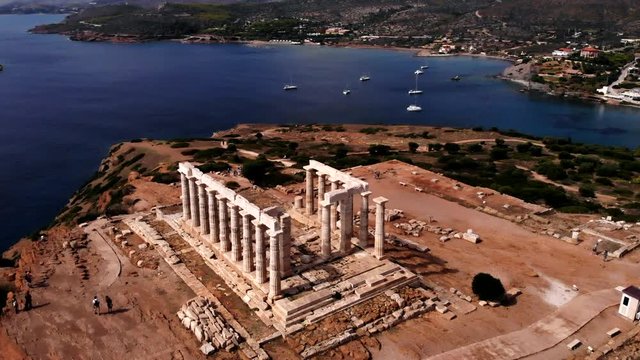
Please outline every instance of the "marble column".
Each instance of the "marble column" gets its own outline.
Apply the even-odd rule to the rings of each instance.
[[[376,203],[376,216],[375,233],[374,254],[376,258],[381,259],[384,257],[384,238],[385,234],[384,230],[385,214],[385,205],[388,199],[382,197],[378,197],[372,200]]]
[[[313,184],[314,170],[309,167],[306,171],[306,178],[305,203],[306,213],[309,217],[313,214],[314,210],[314,189]]]
[[[273,300],[281,295],[281,285],[279,253],[279,246],[278,242],[281,235],[281,230],[276,231],[269,231],[270,251],[270,262],[269,266],[270,268],[269,279],[270,281],[268,298]]]
[[[196,183],[196,178],[194,177],[189,179],[189,195],[191,202],[191,214],[192,226],[195,227],[201,226],[200,225],[199,204],[198,187]]]
[[[280,227],[282,232],[281,239],[279,243],[280,247],[279,251],[280,259],[280,272],[282,277],[290,276],[291,271],[291,216],[286,213],[280,216]]]
[[[342,199],[339,203],[340,209],[340,230],[339,249],[344,255],[349,251],[351,247],[351,242],[350,240],[351,236],[347,232],[347,222],[348,218],[346,215],[347,209],[347,201]]]
[[[187,177],[184,173],[180,173],[181,179],[182,201],[182,206],[183,212],[182,217],[185,221],[191,218],[190,198],[189,181]]]
[[[210,233],[209,240],[211,244],[219,243],[219,226],[217,210],[218,209],[216,195],[216,191],[208,190],[207,193],[207,197],[209,221],[209,229]]]
[[[218,201],[219,228],[220,248],[222,252],[226,252],[230,250],[230,246],[228,234],[228,218],[227,199],[220,195],[217,195],[216,198]]]
[[[332,203],[323,201],[322,206],[321,215],[322,213],[321,230],[321,249],[323,258],[329,258],[331,255],[331,234],[330,215]]]
[[[348,237],[351,238],[353,235],[353,225],[354,221],[353,214],[353,196],[350,192],[346,200],[345,208],[345,212],[340,215],[341,217],[345,216],[345,223],[346,227],[345,229]]]
[[[330,218],[330,224],[331,230],[332,232],[336,230],[337,228],[337,218],[338,206],[335,202],[331,205]],[[331,180],[331,191],[336,191],[339,187],[339,181],[335,180]]]
[[[368,207],[369,201],[369,197],[371,193],[370,191],[366,191],[361,193],[361,207],[360,214],[359,237],[359,246],[364,249],[368,246],[368,217],[369,211]]]
[[[325,188],[326,175],[321,173],[318,177],[318,196],[317,201],[318,213],[317,211],[318,218],[321,222],[322,210],[322,201],[324,200]]]
[[[231,257],[233,261],[240,261],[241,259],[242,251],[239,234],[240,230],[239,215],[239,210],[238,205],[230,204],[230,227],[231,249]]]
[[[198,183],[199,197],[199,202],[200,224],[200,231],[201,235],[209,235],[209,223],[208,204],[208,200],[206,188],[206,185],[202,183]]]
[[[252,232],[251,215],[243,211],[241,214],[242,216],[243,229],[242,233],[243,265],[243,271],[246,273],[251,273],[254,269],[253,259],[252,238]]]
[[[264,233],[264,226],[260,224],[256,219],[252,221],[255,231],[255,242],[256,244],[255,249],[256,253],[255,260],[256,272],[255,274],[257,284],[262,284],[266,282],[266,251]]]

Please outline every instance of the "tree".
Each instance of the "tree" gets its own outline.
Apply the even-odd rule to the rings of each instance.
[[[508,150],[505,148],[497,147],[493,147],[490,153],[490,156],[492,160],[500,160],[507,159],[508,157]]]
[[[503,300],[505,295],[505,289],[500,280],[486,273],[479,273],[474,276],[472,283],[472,291],[478,296],[480,300],[495,301],[499,302]]]
[[[242,169],[242,175],[254,184],[259,185],[264,184],[270,175],[275,171],[277,171],[274,164],[263,156],[261,156],[254,160],[249,160],[244,163]]]
[[[370,145],[369,149],[368,150],[371,156],[375,156],[380,155],[382,156],[390,154],[391,147],[384,145],[374,144],[376,145]]]
[[[455,154],[459,152],[460,148],[460,147],[458,144],[454,143],[445,143],[444,146],[445,151],[446,151],[450,154]]]
[[[417,149],[419,148],[419,144],[414,142],[410,142],[408,143],[409,151],[412,153],[416,153]]]
[[[579,187],[579,192],[581,196],[585,197],[594,198],[595,196],[595,191],[593,187],[589,185],[583,185]]]
[[[255,134],[256,139],[258,140],[262,140],[263,136],[264,135],[260,132],[259,132]]]

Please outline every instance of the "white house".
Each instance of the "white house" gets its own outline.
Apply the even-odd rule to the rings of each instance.
[[[634,320],[639,316],[640,308],[640,288],[634,286],[630,286],[622,290],[622,295],[618,312],[623,316],[632,320]]]
[[[566,57],[570,56],[573,52],[573,50],[569,48],[562,48],[555,50],[552,52],[552,56],[557,57]]]

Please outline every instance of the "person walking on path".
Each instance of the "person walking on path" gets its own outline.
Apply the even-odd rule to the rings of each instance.
[[[93,301],[92,299],[92,304],[94,312],[94,314],[100,315],[100,302],[97,296],[94,296]]]
[[[25,275],[24,276],[25,281],[27,282],[27,286],[31,288],[32,276],[30,272],[31,271],[26,271]]]
[[[16,314],[19,312],[19,307],[18,302],[16,297],[14,297],[11,302],[13,308]]]
[[[105,295],[105,300],[107,307],[107,312],[110,313],[111,313],[113,304],[112,300],[109,296]]]
[[[27,290],[26,294],[25,292],[25,297],[24,310],[27,311],[31,310],[32,308],[32,297],[29,291]]]
[[[603,261],[605,261],[606,263],[608,256],[608,251],[606,250],[604,250],[603,255]]]

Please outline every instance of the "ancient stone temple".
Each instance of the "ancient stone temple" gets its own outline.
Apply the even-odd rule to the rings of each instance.
[[[372,200],[375,210],[375,222],[372,232],[369,227],[370,201],[369,183],[313,160],[304,169],[306,173],[305,196],[281,202],[276,206],[261,208],[188,162],[180,163],[182,213],[173,215],[163,214],[159,211],[159,216],[190,240],[212,267],[250,306],[262,320],[285,332],[291,331],[305,323],[316,321],[332,313],[368,299],[386,290],[407,284],[416,280],[416,275],[396,264],[384,260],[386,198],[378,197]],[[354,213],[354,200],[359,208],[359,218]]]

